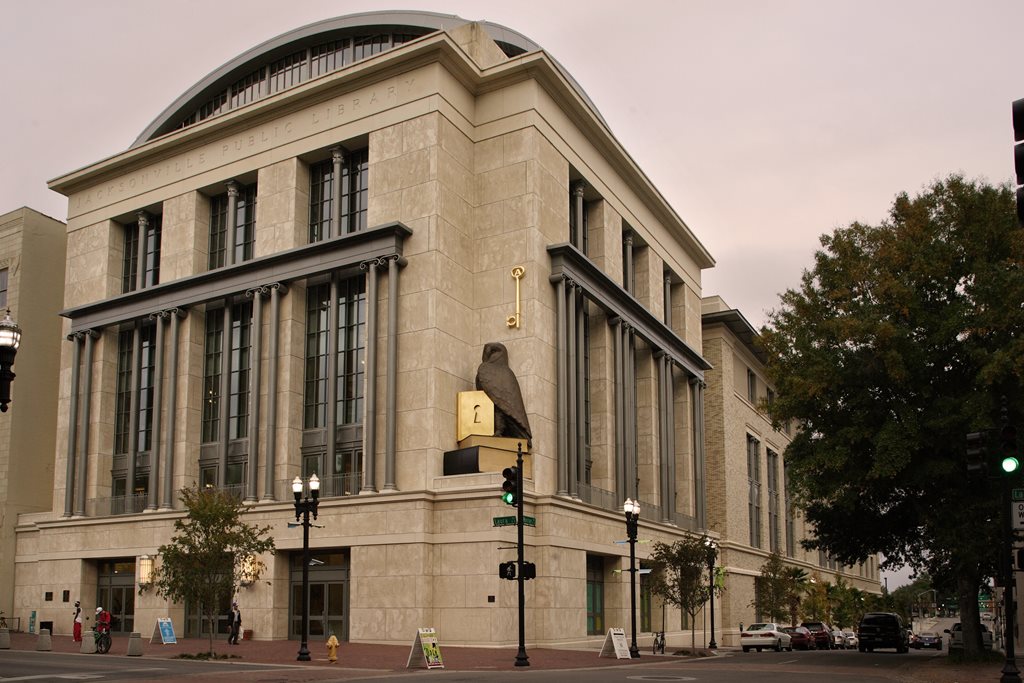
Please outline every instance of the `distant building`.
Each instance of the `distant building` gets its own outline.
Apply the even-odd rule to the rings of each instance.
[[[15,530],[19,513],[50,511],[53,498],[55,445],[58,428],[58,386],[61,349],[61,320],[58,314],[63,304],[66,233],[66,224],[24,206],[0,216],[0,318],[8,311],[22,329],[22,341],[15,358],[14,371],[17,376],[12,385],[12,401],[7,412],[0,414],[0,608],[7,616],[27,614],[15,605]],[[58,594],[52,601],[59,602],[63,596]]]
[[[247,625],[256,639],[297,637],[301,629],[302,530],[295,527],[290,480],[316,473],[323,483],[310,575],[312,637],[408,644],[419,627],[432,626],[451,644],[507,645],[517,641],[516,584],[498,577],[498,564],[513,558],[514,530],[495,519],[515,513],[499,500],[503,469],[515,456],[507,443],[458,433],[458,395],[472,390],[485,343],[502,342],[521,389],[532,436],[526,459],[526,558],[536,564],[537,578],[527,583],[527,637],[531,643],[553,645],[599,641],[611,626],[629,626],[629,556],[622,505],[627,497],[641,502],[640,540],[667,542],[709,530],[710,500],[703,420],[709,363],[702,350],[701,270],[714,264],[710,254],[623,149],[581,88],[547,52],[509,28],[436,14],[380,12],[324,20],[263,43],[218,69],[181,96],[124,152],[52,181],[51,187],[69,197],[69,253],[53,511],[20,516],[16,608],[70,629],[64,613],[38,596],[67,589],[114,612],[115,630],[151,632],[157,617],[171,616],[179,633],[200,635],[198,605],[170,605],[138,582],[142,558],[156,556],[182,514],[176,491],[192,483],[232,490],[249,506],[247,521],[272,525],[277,547],[264,580],[241,590]],[[663,622],[641,576],[639,629],[647,634]],[[681,631],[679,612],[665,611],[669,631]],[[638,545],[641,564],[652,546]]]

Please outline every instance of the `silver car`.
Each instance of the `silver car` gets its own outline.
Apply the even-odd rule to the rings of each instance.
[[[752,649],[756,649],[759,653],[763,649],[771,648],[777,651],[787,650],[792,651],[791,636],[782,630],[780,625],[773,623],[753,623],[743,630],[740,635],[740,642],[743,652],[748,652]]]

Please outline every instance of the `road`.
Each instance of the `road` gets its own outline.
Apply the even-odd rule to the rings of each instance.
[[[311,668],[300,666],[227,662],[202,662],[167,659],[137,659],[12,650],[0,652],[0,683],[19,681],[151,681],[201,683],[234,679],[268,683],[296,683],[308,681],[408,681],[411,676],[428,675],[432,681],[447,683],[505,683],[515,681],[582,683],[626,683],[643,681],[717,683],[740,683],[755,680],[759,683],[890,683],[911,678],[913,671],[944,655],[932,652],[916,652],[900,655],[891,652],[859,653],[855,651],[767,652],[757,653],[725,652],[713,658],[693,659],[645,655],[634,665],[552,671],[532,666],[516,669],[510,663],[507,670],[481,671],[376,671],[340,668]]]

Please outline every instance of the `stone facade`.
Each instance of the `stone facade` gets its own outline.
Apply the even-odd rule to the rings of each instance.
[[[0,215],[0,280],[5,286],[0,292],[0,314],[7,310],[22,329],[22,342],[15,358],[14,370],[17,377],[12,384],[9,411],[0,415],[0,610],[9,616],[24,617],[15,608],[15,530],[19,514],[50,510],[54,475],[55,433],[67,427],[67,418],[57,414],[58,367],[61,353],[59,312],[64,294],[65,224],[26,207]],[[59,593],[51,597],[53,605],[59,603],[63,596]]]

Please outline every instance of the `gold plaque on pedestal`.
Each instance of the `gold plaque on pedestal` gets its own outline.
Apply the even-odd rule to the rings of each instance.
[[[457,393],[457,441],[461,441],[471,435],[493,436],[494,432],[494,404],[484,391],[467,391]]]

